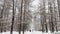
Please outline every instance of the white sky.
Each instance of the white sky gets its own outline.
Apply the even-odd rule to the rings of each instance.
[[[36,12],[36,11],[40,5],[39,2],[40,4],[40,0],[35,0],[29,4],[33,7],[30,7],[30,9],[33,13]]]

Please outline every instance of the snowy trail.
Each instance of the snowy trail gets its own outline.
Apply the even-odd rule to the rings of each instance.
[[[31,32],[27,31],[23,34],[51,34],[50,32],[46,33],[42,33],[41,31],[35,31]],[[0,33],[1,34],[10,34],[10,32],[2,32],[4,33]],[[14,31],[13,34],[19,34],[19,33]],[[20,33],[22,34],[24,33]],[[53,34],[55,33],[51,33]]]

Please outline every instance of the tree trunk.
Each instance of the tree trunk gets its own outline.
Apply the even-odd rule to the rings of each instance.
[[[22,11],[23,5],[23,0],[21,0],[21,10],[20,21],[19,33],[20,34],[21,34],[21,31],[22,27],[21,29],[22,25],[22,13],[23,9]]]
[[[1,20],[1,24],[0,22],[1,26],[1,34],[3,31],[3,25],[2,20],[3,16],[3,12],[5,8],[4,9],[5,5],[5,0],[4,1],[4,5],[2,6],[3,8],[1,12],[1,18],[0,16]]]
[[[14,22],[14,14],[15,16],[14,11],[14,0],[13,1],[13,10],[12,15],[13,13],[12,17],[12,21],[11,28],[10,34],[14,33],[13,32],[13,28]]]

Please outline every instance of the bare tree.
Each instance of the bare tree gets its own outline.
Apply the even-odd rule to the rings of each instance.
[[[11,30],[10,34],[12,34],[13,30],[14,20],[14,14],[15,16],[14,9],[14,0],[13,1],[13,10],[12,15],[13,13],[12,18]]]
[[[4,5],[2,6],[3,8],[1,11],[1,18],[0,16],[1,20],[1,34],[3,31],[3,23],[2,22],[3,14],[5,7],[5,0],[4,1]]]
[[[21,27],[22,23],[22,13],[23,9],[22,11],[23,5],[23,0],[21,0],[21,11],[20,22],[19,33],[20,34],[21,34],[21,29],[22,25]]]

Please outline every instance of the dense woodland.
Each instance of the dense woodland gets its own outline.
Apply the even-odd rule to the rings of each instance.
[[[22,30],[24,34],[25,31],[31,31],[29,32],[33,31],[37,31],[48,32],[50,29],[51,32],[58,31],[56,32],[60,31],[60,0],[0,0],[0,32],[4,32],[8,31],[12,32],[9,34],[12,34],[13,31],[18,31],[19,33],[20,34],[21,32]]]

